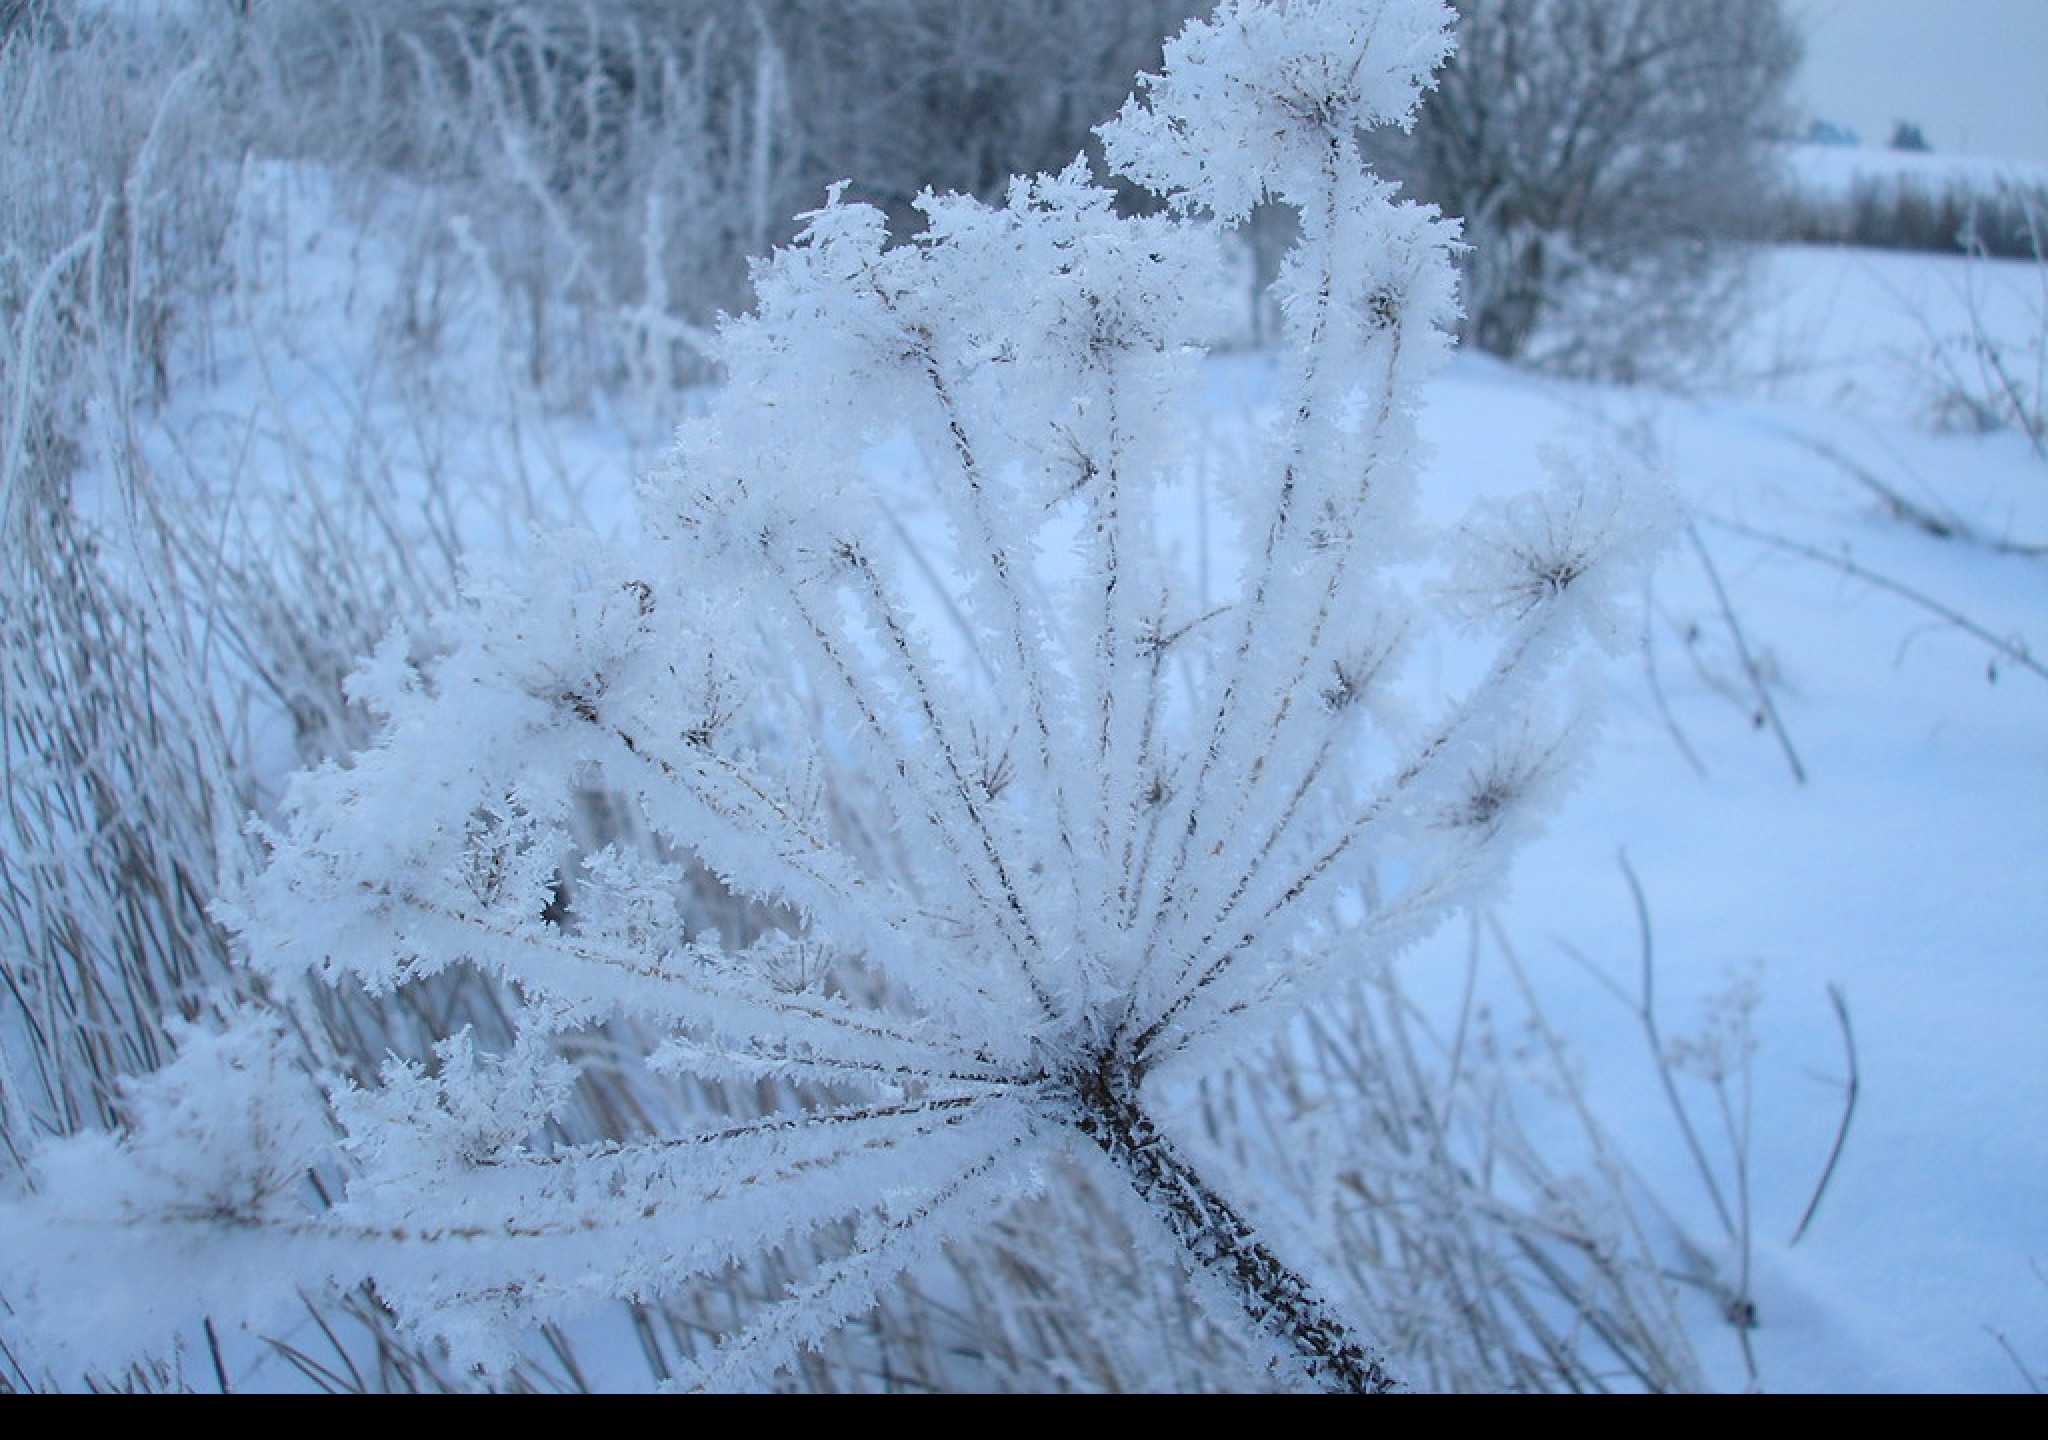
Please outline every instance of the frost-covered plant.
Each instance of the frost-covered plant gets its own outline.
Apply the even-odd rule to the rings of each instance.
[[[1617,485],[1572,480],[1436,536],[1419,522],[1413,413],[1455,313],[1450,227],[1370,174],[1358,152],[1363,127],[1404,121],[1451,40],[1436,0],[1229,0],[1184,32],[1102,140],[1112,165],[1172,203],[1164,215],[1126,219],[1080,169],[1015,182],[1004,206],[931,196],[916,240],[892,246],[878,212],[834,198],[758,276],[759,309],[723,330],[724,385],[644,492],[644,538],[627,546],[563,537],[526,562],[475,578],[468,603],[425,633],[388,642],[355,682],[386,728],[355,762],[302,776],[231,919],[277,994],[306,972],[387,991],[460,966],[491,973],[516,997],[516,1040],[494,1052],[468,1036],[386,1066],[378,1084],[303,1082],[266,1065],[270,1019],[197,1043],[135,1096],[127,1133],[50,1149],[31,1195],[0,1212],[0,1291],[79,1367],[117,1365],[188,1304],[257,1321],[303,1288],[371,1282],[407,1325],[466,1364],[492,1365],[524,1326],[569,1318],[605,1298],[655,1296],[792,1246],[813,1268],[706,1357],[698,1385],[754,1386],[1011,1200],[1077,1165],[1099,1176],[1217,1314],[1239,1317],[1295,1375],[1336,1389],[1389,1389],[1389,1366],[1316,1279],[1317,1241],[1204,1156],[1189,1089],[1437,926],[1487,883],[1559,784],[1580,726],[1559,672],[1586,638],[1603,639],[1660,517]],[[1220,247],[1261,200],[1295,207],[1300,236],[1277,282],[1287,330],[1272,421],[1224,471],[1204,467],[1200,344],[1226,294]],[[644,1071],[750,1097],[726,1117],[592,1146],[563,1143],[553,1120],[590,1064],[594,1028],[622,1016],[655,1035]],[[1485,652],[1450,692],[1432,697],[1402,674],[1436,634]],[[1191,517],[1215,490],[1240,524],[1214,546]],[[732,897],[717,931],[703,917],[708,874]]]

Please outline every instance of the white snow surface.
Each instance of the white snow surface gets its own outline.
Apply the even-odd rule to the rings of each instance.
[[[1583,1056],[1597,1108],[1697,1237],[1715,1234],[1713,1217],[1655,1086],[1629,1009],[1582,970],[1574,954],[1633,988],[1639,949],[1621,855],[1641,881],[1653,927],[1659,991],[1675,1030],[1706,1023],[1717,996],[1754,985],[1749,1174],[1758,1326],[1752,1333],[1762,1389],[1806,1392],[2025,1391],[2039,1386],[2048,1338],[2048,677],[1932,612],[1923,600],[1968,618],[2001,644],[2037,653],[2048,612],[2048,469],[2016,435],[1932,435],[1912,414],[1733,395],[1699,400],[1552,386],[1467,358],[1437,384],[1426,424],[1444,480],[1514,467],[1532,434],[1614,422],[1647,427],[1683,493],[1807,777],[1801,785],[1747,687],[1703,560],[1689,545],[1669,557],[1655,581],[1645,654],[1614,670],[1615,700],[1589,776],[1541,841],[1523,851],[1499,920],[1540,974],[1546,1007]],[[1883,272],[1936,288],[1961,272],[1936,259],[1879,266],[1859,254],[1782,254],[1772,279],[1818,319],[1804,334],[1822,352],[1840,335],[1931,322],[1927,310],[1901,317]],[[1842,1103],[1843,1053],[1827,991],[1840,986],[1855,1033],[1861,1091],[1840,1163],[1802,1240],[1790,1241],[1821,1172]],[[1975,529],[1978,541],[1939,538],[1897,520],[1849,464]],[[1701,1304],[1697,1336],[1718,1384],[1746,1384],[1734,1335]],[[1863,397],[1886,384],[1874,346],[1862,371],[1836,351],[1827,374]],[[1825,560],[1845,560],[1922,599],[1847,574]],[[1652,658],[1670,710],[1660,714],[1646,665]]]

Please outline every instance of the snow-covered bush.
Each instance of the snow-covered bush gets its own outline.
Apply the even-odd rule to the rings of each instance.
[[[286,1030],[253,1011],[131,1091],[125,1132],[47,1146],[27,1193],[0,1210],[0,1290],[54,1364],[107,1371],[201,1313],[260,1326],[306,1292],[369,1283],[415,1334],[488,1369],[525,1328],[724,1275],[771,1251],[808,1266],[704,1357],[697,1385],[755,1386],[1008,1205],[1078,1169],[1122,1201],[1141,1243],[1298,1379],[1359,1391],[1394,1383],[1362,1317],[1331,1298],[1318,1233],[1211,1158],[1189,1113],[1195,1084],[1346,991],[1484,890],[1562,784],[1583,734],[1571,659],[1618,634],[1617,607],[1664,524],[1660,501],[1560,465],[1557,484],[1438,535],[1421,523],[1412,414],[1456,315],[1450,225],[1395,196],[1361,161],[1361,130],[1404,121],[1450,43],[1448,8],[1432,0],[1230,0],[1188,28],[1101,139],[1113,164],[1172,208],[1126,219],[1080,167],[1014,182],[1005,205],[931,196],[917,240],[892,247],[880,212],[834,197],[756,278],[759,309],[721,334],[726,383],[646,488],[637,544],[557,536],[527,561],[474,576],[468,604],[381,647],[354,682],[385,730],[355,761],[303,775],[230,917],[270,995],[293,996],[307,974],[390,993],[466,968],[497,977],[516,1002],[509,1041],[460,1033],[371,1077],[308,1079],[271,1057]],[[1287,331],[1271,425],[1223,469],[1196,444],[1227,232],[1268,199],[1300,213],[1278,288]],[[698,1113],[601,1144],[566,1143],[556,1122],[586,1070],[637,1075],[653,1115]],[[1213,495],[1238,523],[1219,541],[1197,517]]]

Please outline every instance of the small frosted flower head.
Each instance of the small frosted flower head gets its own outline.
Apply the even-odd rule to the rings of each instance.
[[[1583,749],[1583,734],[1588,695],[1581,695],[1574,706],[1567,695],[1559,695],[1527,712],[1505,718],[1501,729],[1477,742],[1448,773],[1434,820],[1441,829],[1491,835],[1512,824],[1525,825],[1548,810],[1564,787]]]
[[[331,1133],[312,1079],[289,1059],[274,1019],[251,1012],[238,1012],[216,1031],[174,1022],[170,1031],[179,1048],[176,1059],[154,1078],[133,1082],[124,1092],[130,1116],[121,1165],[102,1163],[90,1188],[132,1218],[172,1216],[227,1226],[253,1225],[268,1217],[303,1215],[302,1180],[323,1155]]]
[[[348,1131],[343,1148],[359,1159],[373,1159],[393,1171],[422,1179],[488,1163],[517,1153],[543,1132],[576,1078],[575,1069],[542,1040],[524,1034],[504,1055],[479,1052],[472,1031],[464,1030],[434,1045],[435,1065],[428,1067],[393,1058],[383,1066],[382,1085],[339,1090],[333,1097],[334,1110]]]
[[[1464,523],[1452,585],[1457,606],[1472,620],[1519,620],[1568,604],[1576,621],[1604,646],[1612,650],[1626,642],[1621,594],[1641,576],[1681,521],[1678,505],[1666,487],[1652,481],[1628,485],[1612,472],[1588,478],[1560,455],[1551,455],[1552,487],[1514,497]]]
[[[1211,336],[1226,318],[1227,287],[1214,246],[1197,233],[1159,217],[1119,219],[1112,193],[1090,182],[1087,164],[1078,159],[1061,172],[1013,179],[1004,206],[989,206],[971,197],[926,195],[918,203],[929,221],[920,246],[928,262],[919,278],[952,333],[965,330],[979,354],[1015,367],[1038,356],[1084,353],[1099,357],[1171,354]],[[991,313],[984,303],[989,293],[1003,293],[1012,304]]]
[[[473,675],[551,702],[569,693],[593,694],[605,669],[648,646],[661,600],[653,585],[593,534],[569,532],[550,536],[547,551],[477,566],[466,585],[475,604],[451,624],[452,638],[473,645]]]
[[[1312,194],[1335,156],[1351,151],[1358,130],[1382,124],[1408,125],[1422,89],[1453,48],[1450,9],[1438,4],[1388,6],[1381,0],[1284,0],[1278,5],[1225,0],[1211,21],[1192,21],[1166,48],[1162,75],[1140,77],[1147,104],[1132,98],[1118,118],[1098,130],[1111,162],[1121,173],[1187,205],[1205,206],[1226,221],[1240,221],[1266,196],[1295,200]]]
[[[1759,962],[1727,973],[1721,986],[1707,998],[1696,1031],[1669,1039],[1660,1058],[1670,1068],[1695,1075],[1716,1085],[1727,1082],[1749,1064],[1756,1049],[1754,1025],[1762,994],[1761,966]]]

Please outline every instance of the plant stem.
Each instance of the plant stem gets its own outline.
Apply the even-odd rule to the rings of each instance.
[[[1253,1226],[1222,1198],[1141,1107],[1127,1073],[1112,1055],[1070,1081],[1080,1113],[1077,1127],[1095,1143],[1166,1226],[1192,1262],[1225,1285],[1255,1325],[1293,1351],[1312,1380],[1332,1393],[1385,1394],[1403,1389],[1380,1357],[1307,1281],[1259,1241]]]

